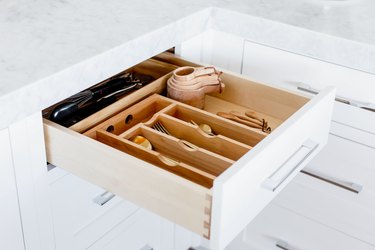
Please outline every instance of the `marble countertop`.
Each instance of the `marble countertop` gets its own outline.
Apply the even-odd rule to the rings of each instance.
[[[344,3],[327,0],[218,0],[199,1],[157,0],[153,1],[111,0],[106,1],[94,0],[75,1],[71,0],[48,1],[40,0],[5,0],[0,2],[0,32],[3,36],[0,40],[0,112],[2,116],[0,123],[0,129],[71,95],[122,70],[165,50],[209,29],[214,29],[242,36],[249,40],[280,48],[371,73],[375,72],[375,2],[370,0],[348,0]]]

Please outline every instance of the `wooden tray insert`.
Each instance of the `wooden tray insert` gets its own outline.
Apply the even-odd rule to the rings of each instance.
[[[254,145],[267,135],[242,125],[207,112],[156,94],[154,94],[92,128],[84,134],[99,141],[124,152],[153,164],[210,189],[213,184],[213,180],[252,148],[250,145]],[[138,135],[143,136],[149,140],[153,147],[152,149],[145,148],[133,142],[132,138]],[[205,134],[197,125],[190,123],[191,119],[198,124],[203,123],[211,126],[216,134],[212,135]],[[162,124],[169,134],[154,129],[155,122]]]
[[[139,123],[148,121],[150,119],[157,113],[162,111],[166,111],[172,107],[173,102],[167,99],[147,98],[142,101],[131,107],[121,112],[109,119],[99,124],[93,128],[83,134],[95,139],[97,130],[105,130],[114,134],[118,135],[126,131]]]
[[[106,119],[119,112],[129,107],[141,99],[146,97],[150,95],[150,93],[160,93],[164,91],[164,85],[160,85],[158,81],[163,78],[179,66],[177,66],[163,62],[153,59],[149,59],[128,69],[98,84],[102,84],[106,82],[116,76],[124,74],[128,72],[134,72],[142,74],[150,75],[156,79],[155,81],[145,86],[138,90],[128,94],[112,104],[95,113],[70,127],[69,128],[74,131],[81,133],[86,131],[95,126]],[[54,107],[50,107],[49,109]]]

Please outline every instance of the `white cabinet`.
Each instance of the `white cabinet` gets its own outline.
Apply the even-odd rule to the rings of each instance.
[[[0,131],[0,198],[1,202],[0,221],[0,249],[7,249],[18,250],[25,249],[23,238],[19,207],[17,190],[14,172],[12,155],[8,129],[4,129]]]
[[[343,233],[323,225],[315,221],[308,219],[304,215],[295,213],[289,210],[271,203],[246,229],[226,250],[295,250],[299,249],[310,250],[334,250],[332,249],[349,250],[357,249],[364,250],[374,250],[375,248],[370,245],[348,236]]]
[[[167,221],[156,215],[144,210],[140,209],[129,219],[119,224],[110,232],[106,234],[94,244],[86,249],[95,250],[117,250],[121,249],[132,250],[173,250],[179,248],[174,248],[173,240],[174,232],[173,233],[174,227],[173,223]]]
[[[351,69],[254,43],[242,39],[243,57],[238,57],[236,64],[241,64],[240,72],[257,80],[266,82],[289,90],[296,91],[301,87],[308,91],[323,89],[331,84],[338,88],[338,96],[341,101],[349,101],[352,105],[336,102],[333,115],[328,145],[324,149],[304,170],[310,175],[300,174],[276,198],[272,203],[288,209],[283,212],[274,205],[270,205],[265,215],[261,214],[255,221],[248,226],[247,234],[249,243],[244,245],[244,236],[239,236],[229,249],[245,249],[251,245],[257,249],[281,249],[275,246],[278,240],[265,233],[261,238],[259,229],[265,231],[279,230],[279,235],[294,239],[300,237],[305,240],[305,245],[298,240],[290,245],[288,249],[374,249],[375,227],[375,188],[374,184],[375,164],[375,113],[357,107],[374,107],[375,99],[375,75]],[[210,64],[216,64],[215,58],[231,57],[233,45],[235,53],[240,49],[241,39],[221,35],[222,40],[217,44],[213,34],[207,34],[211,39],[194,38],[181,47],[182,55],[195,59],[199,58]],[[214,43],[215,51],[215,56],[199,53],[189,54],[193,46],[197,51],[206,48],[208,43]],[[316,236],[315,240],[301,237],[300,231],[292,229],[294,220],[299,227]],[[329,235],[341,242],[346,242],[347,246],[333,247],[338,245],[330,241]],[[273,213],[284,214],[287,219],[275,217]],[[264,242],[259,245],[255,242]],[[272,217],[274,221],[267,218]]]
[[[108,146],[115,135],[107,133],[112,139],[104,143],[61,126],[45,120],[45,135],[48,161],[133,202],[193,231],[209,239],[212,249],[223,249],[277,194],[312,158],[326,144],[333,103],[334,89],[330,88],[311,99],[298,94],[278,89],[229,72],[223,72],[222,79],[226,84],[225,91],[219,95],[206,98],[205,110],[185,111],[192,109],[181,103],[174,103],[164,97],[156,97],[155,91],[164,89],[169,75],[162,76],[152,83],[124,98],[135,102],[147,95],[153,94],[150,103],[155,103],[156,98],[161,98],[166,105],[162,110],[174,108],[168,115],[184,126],[192,119],[210,122],[214,130],[221,131],[220,135],[232,136],[238,131],[246,131],[238,137],[237,142],[248,138],[245,143],[250,143],[252,139],[246,136],[254,136],[262,138],[250,147],[239,161],[231,161],[224,171],[214,176],[212,186],[204,186],[175,174],[171,168],[157,167],[159,162],[147,161],[147,154],[140,155],[136,158],[123,143],[127,143],[125,135],[117,135],[119,142]],[[229,122],[215,114],[220,111],[228,112],[232,110],[254,110],[275,121],[274,130],[270,135],[234,122],[222,129],[218,128]],[[139,117],[142,113],[129,109],[121,113],[124,117],[112,117],[122,125],[128,115],[132,115],[134,123],[145,120]],[[188,65],[193,64],[172,56],[169,62],[174,63],[178,62]],[[106,132],[107,127],[98,129]],[[182,117],[190,117],[187,121]],[[179,148],[180,152],[187,152]]]
[[[60,169],[55,168],[50,171],[50,198],[53,216],[54,235],[56,247],[56,250],[73,249],[79,250],[88,248],[116,226],[124,221],[139,209],[133,204],[113,195],[110,193],[77,177],[67,173]]]
[[[13,124],[9,128],[9,133],[13,159],[14,173],[15,171],[19,204],[19,210],[21,214],[25,248],[29,250],[49,250],[54,249],[54,242],[51,211],[49,201],[49,191],[47,177],[47,172],[43,131],[43,126],[41,113],[35,113]]]
[[[341,66],[292,53],[246,41],[245,40],[244,45],[242,68],[242,74],[251,76],[255,79],[287,88],[296,90],[299,85],[306,84],[318,90],[324,89],[327,86],[334,85],[337,89],[337,95],[354,100],[362,102],[365,104],[368,102],[375,103],[375,95],[373,94],[375,90],[374,80],[375,76],[372,74],[346,68]]]
[[[374,183],[375,175],[375,135],[372,133],[345,123],[339,120],[333,122],[328,144],[317,157],[311,161],[309,165],[303,170],[305,174],[301,174],[273,201],[279,205],[288,208],[296,213],[301,214],[331,228],[332,228],[370,244],[375,248],[375,187]],[[348,111],[346,115],[355,119],[362,119],[366,120],[370,123],[375,120],[375,114],[368,112],[362,114],[352,115]],[[335,114],[336,119],[340,116]]]

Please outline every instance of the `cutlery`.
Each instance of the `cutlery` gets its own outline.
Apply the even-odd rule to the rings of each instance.
[[[209,125],[205,124],[199,124],[199,125],[195,122],[192,120],[190,120],[190,123],[197,126],[205,133],[212,136],[216,136],[215,135],[212,130],[212,129]]]
[[[116,101],[118,96],[140,88],[149,83],[154,79],[150,76],[133,73],[128,73],[119,77],[113,78],[102,84],[96,87],[83,91],[72,96],[67,99],[62,103],[56,106],[51,112],[49,116],[50,120],[62,125],[70,123],[80,117],[83,119],[93,113],[104,107],[109,105]]]
[[[171,135],[167,129],[163,126],[161,122],[157,121],[152,127],[154,129],[162,133],[173,136],[174,135]],[[187,141],[180,139],[181,142],[188,147],[195,150],[198,150],[198,147],[191,143]]]

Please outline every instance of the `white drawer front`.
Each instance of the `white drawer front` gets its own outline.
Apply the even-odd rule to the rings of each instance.
[[[362,242],[330,228],[322,225],[274,204],[270,204],[247,228],[242,235],[237,238],[226,250],[282,250],[280,249],[293,250],[301,249],[308,250],[334,250],[332,249],[349,250],[357,249],[366,250],[374,250],[375,247]]]
[[[12,151],[10,142],[8,129],[0,130],[0,179],[0,196],[2,200],[0,219],[1,223],[0,228],[0,249],[10,249],[19,250],[25,248],[24,243],[18,198],[17,187],[15,181],[14,170],[12,158]]]
[[[359,142],[352,141],[352,139],[344,137],[337,133],[329,135],[329,140],[327,145],[309,164],[304,170],[310,172],[339,184],[356,187],[364,190],[375,194],[375,181],[374,183],[375,175],[375,148],[363,144]],[[341,125],[335,124],[333,125],[337,127]],[[366,139],[370,136],[367,136]]]
[[[358,239],[373,245],[375,248],[375,194],[364,189],[358,194],[353,193],[346,190],[321,181],[304,174],[299,174],[287,188],[283,190],[274,201],[274,203],[291,210],[306,217]]]
[[[356,113],[348,112],[348,107],[346,104],[345,109],[343,107],[335,112],[334,121],[332,125],[328,143],[324,149],[312,160],[304,170],[304,174],[299,174],[294,180],[275,200],[276,203],[317,221],[354,237],[375,245],[375,185],[374,181],[375,177],[375,137],[371,132],[355,127],[356,124],[343,125],[351,120],[361,119],[372,114],[369,112],[356,116]],[[340,117],[345,119],[339,119],[338,112],[346,111],[346,117],[343,112]],[[357,113],[361,111],[357,109]]]
[[[110,230],[121,221],[127,218],[138,209],[134,204],[127,202],[120,198],[108,196],[100,198],[99,196],[106,191],[81,179],[70,174],[67,174],[62,177],[50,183],[51,191],[51,202],[53,217],[54,229],[56,244],[56,249],[85,249]],[[61,171],[58,169],[54,169],[50,171]]]
[[[358,129],[363,131],[361,132],[366,132],[372,134],[372,145],[375,145],[375,112],[368,111],[363,109],[337,102],[336,101],[333,115],[332,120],[338,123],[344,124],[351,127]],[[349,133],[349,135],[351,134],[353,133]]]
[[[117,250],[121,249],[128,250],[174,250],[173,245],[173,224],[151,213],[144,210],[138,210],[133,216],[126,221],[118,225],[110,232],[92,246],[87,249],[92,250]]]
[[[214,179],[212,188],[207,188],[128,154],[56,124],[45,120],[45,130],[48,161],[111,191],[129,200],[195,232],[210,239],[210,248],[215,249],[223,249],[293,178],[322,148],[327,140],[335,92],[334,88],[328,88],[310,100],[292,92],[285,92],[279,89],[255,82],[242,76],[227,72],[222,75],[223,81],[227,81],[225,91],[219,96],[212,96],[205,99],[220,99],[219,105],[211,105],[210,121],[218,118],[213,116],[221,109],[252,109],[282,120],[281,124],[237,161]],[[161,90],[165,85],[168,74],[140,90],[145,91]],[[136,102],[137,91],[130,95]],[[174,57],[173,62],[180,60]]]
[[[269,83],[278,84],[286,88],[296,89],[300,83],[307,84],[314,88],[319,90],[323,89],[327,86],[333,85],[337,87],[337,95],[347,97],[356,100],[366,102],[375,103],[374,87],[375,75],[351,69],[292,53],[278,49],[249,42],[245,42],[242,71],[242,74],[251,76],[255,79]]]
[[[329,94],[315,99],[303,110],[292,117],[280,127],[272,134],[257,145],[252,151],[243,157],[229,169],[217,178],[214,183],[213,191],[211,247],[214,249],[220,249],[226,246],[294,177],[321,149],[325,145],[326,139],[326,134],[329,128],[329,120],[331,115],[332,101],[334,91]],[[318,142],[316,149],[312,145],[307,148],[303,144],[310,140]],[[269,183],[273,183],[271,189]]]

